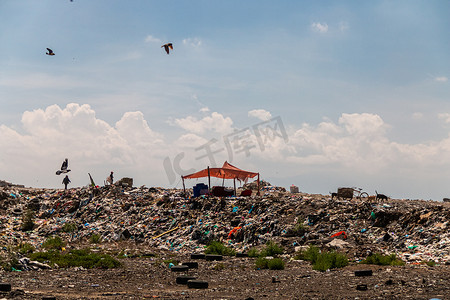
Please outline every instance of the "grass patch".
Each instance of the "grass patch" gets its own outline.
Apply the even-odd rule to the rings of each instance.
[[[321,251],[317,246],[310,245],[308,249],[304,251],[297,254],[294,258],[297,259],[301,259],[306,260],[311,262],[314,270],[322,271],[323,272],[329,269],[340,268],[344,267],[348,265],[348,258],[343,254],[339,253],[335,251]]]
[[[226,247],[221,243],[217,241],[212,241],[207,247],[205,251],[205,254],[214,254],[228,256],[233,256],[237,253],[236,252],[234,249]]]
[[[264,257],[260,257],[256,260],[255,264],[255,268],[258,269],[262,269],[279,270],[283,270],[285,266],[285,264],[283,260],[279,258],[268,259]]]
[[[65,223],[62,228],[62,231],[66,233],[71,233],[75,232],[78,228],[78,226],[74,223]]]
[[[178,265],[179,261],[171,258],[172,259],[167,259],[162,261],[167,265],[169,265],[171,263],[175,265]]]
[[[437,262],[430,260],[426,261],[422,261],[421,263],[424,264],[429,265],[427,266],[433,267],[437,264],[435,263]]]
[[[24,231],[29,231],[33,230],[35,226],[34,219],[34,212],[31,210],[27,210],[25,214],[23,215],[22,219],[21,230]]]
[[[219,271],[225,269],[225,265],[222,263],[218,263],[220,264],[216,264],[214,267],[214,270]]]
[[[292,230],[297,236],[301,236],[305,234],[305,233],[309,231],[309,227],[308,226],[303,224],[300,219],[299,219],[297,223]]]
[[[98,234],[92,234],[89,239],[89,242],[93,244],[97,244],[101,242],[101,236]]]
[[[53,249],[45,252],[39,252],[33,253],[28,257],[32,260],[35,260],[40,262],[49,264],[52,266],[57,265],[62,268],[78,267],[82,267],[87,269],[98,268],[104,269],[117,268],[122,264],[119,261],[107,254],[93,253],[88,249],[72,250],[67,253],[62,253],[59,251]]]
[[[261,251],[260,256],[265,256],[263,257],[270,256],[276,256],[283,253],[284,251],[284,249],[273,241],[269,241],[266,243],[266,247]]]
[[[375,253],[368,256],[368,257],[359,263],[364,264],[382,265],[386,266],[388,265],[395,266],[401,266],[405,265],[405,262],[395,256],[397,254],[383,255],[379,253]]]
[[[58,236],[55,236],[55,237],[48,238],[42,245],[43,248],[49,250],[59,250],[65,246],[65,242]]]
[[[250,257],[259,257],[260,255],[259,251],[255,248],[254,247],[250,249],[249,248],[248,255]]]
[[[28,243],[21,243],[23,244],[19,244],[17,250],[20,254],[25,255],[27,255],[33,253],[35,249],[35,247]]]

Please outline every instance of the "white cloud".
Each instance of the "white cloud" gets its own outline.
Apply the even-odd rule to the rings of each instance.
[[[228,133],[232,130],[232,126],[233,122],[230,117],[225,117],[221,114],[216,112],[212,112],[210,116],[207,116],[201,119],[200,120],[192,116],[187,116],[189,117],[179,119],[175,119],[174,123],[185,130],[190,132],[200,134],[204,133],[208,131],[213,131],[224,134],[224,133]]]
[[[271,113],[263,109],[256,109],[248,112],[248,116],[250,117],[254,117],[259,119],[263,121],[267,121],[267,120],[271,119],[272,116]]]
[[[423,113],[419,112],[416,112],[412,114],[412,119],[416,120],[420,120],[423,119],[424,115],[423,117]]]
[[[438,118],[444,120],[445,123],[450,123],[450,113],[439,113],[438,116]]]
[[[207,107],[202,107],[200,110],[200,112],[208,112],[211,110]]]
[[[145,39],[145,42],[148,43],[162,43],[162,40],[151,35],[147,35]]]
[[[349,25],[348,22],[342,21],[340,23],[339,21],[338,27],[339,25],[339,29],[342,33],[343,32],[349,29]]]
[[[198,38],[185,38],[187,39],[183,39],[183,41],[182,41],[184,45],[186,45],[194,47],[200,47],[202,45],[202,41]]]
[[[440,76],[442,77],[435,77],[434,80],[438,82],[447,82],[448,80],[448,78],[444,76]]]
[[[311,28],[312,30],[320,33],[324,33],[328,32],[328,25],[325,23],[324,23],[315,22],[311,24]]]

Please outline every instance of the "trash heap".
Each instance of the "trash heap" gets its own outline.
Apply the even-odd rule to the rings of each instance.
[[[375,203],[352,200],[331,199],[329,195],[312,195],[304,193],[291,193],[281,188],[264,183],[260,197],[199,197],[185,196],[182,190],[151,187],[133,187],[129,184],[107,186],[99,188],[85,187],[67,190],[26,188],[12,185],[0,186],[0,239],[3,253],[11,246],[26,242],[38,249],[48,237],[57,235],[70,242],[85,241],[94,234],[100,235],[102,244],[126,240],[156,249],[186,253],[201,252],[210,241],[218,240],[240,252],[245,252],[250,248],[264,245],[267,241],[272,240],[282,245],[289,255],[311,244],[346,252],[350,259],[358,261],[373,253],[396,254],[408,263],[419,263],[425,261],[450,264],[450,203],[413,200],[392,200]],[[31,211],[34,217],[32,230],[24,230],[24,217]],[[256,182],[242,187],[256,189]]]

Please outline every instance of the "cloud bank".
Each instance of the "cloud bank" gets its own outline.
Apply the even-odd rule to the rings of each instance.
[[[300,125],[284,124],[281,117],[272,117],[271,113],[262,109],[249,111],[247,115],[258,118],[256,122],[250,118],[246,128],[233,128],[233,119],[216,112],[201,111],[204,117],[188,116],[170,122],[177,133],[170,137],[153,130],[141,111],[126,112],[113,126],[97,117],[94,110],[87,104],[72,103],[63,108],[56,105],[23,113],[20,130],[0,124],[0,178],[29,186],[46,187],[59,187],[61,179],[54,174],[63,159],[68,156],[71,170],[70,175],[74,186],[86,185],[88,181],[87,172],[91,173],[100,185],[112,169],[119,176],[134,176],[136,185],[159,186],[173,186],[179,178],[181,170],[190,170],[212,164],[212,159],[219,165],[227,160],[244,168],[260,171],[268,179],[319,177],[329,185],[341,185],[344,178],[370,186],[375,184],[388,186],[393,177],[404,178],[412,190],[431,179],[445,178],[450,160],[450,136],[438,141],[414,144],[399,143],[388,138],[391,127],[378,114],[364,113],[342,114],[337,121],[327,120],[315,125],[306,123]],[[441,113],[439,118],[448,123],[450,113]],[[406,191],[397,190],[398,195]]]

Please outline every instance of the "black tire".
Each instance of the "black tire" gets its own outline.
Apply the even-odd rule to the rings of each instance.
[[[0,291],[3,292],[7,292],[11,291],[11,284],[7,283],[0,283]]]
[[[363,191],[360,195],[360,200],[367,201],[369,197],[368,193],[364,192]]]
[[[184,276],[178,276],[176,279],[176,283],[178,284],[182,284],[187,285],[187,283],[189,280],[193,280],[197,279],[195,277],[183,275]]]
[[[219,261],[223,260],[223,256],[222,255],[208,254],[204,257],[208,261]]]
[[[373,271],[371,270],[359,270],[355,271],[355,276],[360,276],[358,277],[365,276],[371,276],[373,275]]]
[[[188,288],[204,289],[208,288],[208,282],[199,280],[190,280],[187,282]]]
[[[191,254],[191,259],[205,259],[205,254]]]
[[[238,253],[240,252],[236,253],[236,257],[248,257],[248,253]]]
[[[360,291],[366,291],[368,288],[366,284],[360,284],[358,285],[357,285],[356,289]]]
[[[198,269],[198,262],[185,262],[181,264],[184,265],[185,265],[189,267],[189,269]]]
[[[56,297],[52,296],[44,296],[43,295],[42,300],[56,300]]]
[[[188,271],[189,267],[185,265],[178,265],[180,266],[175,266],[171,267],[171,271],[174,272],[184,272]]]

